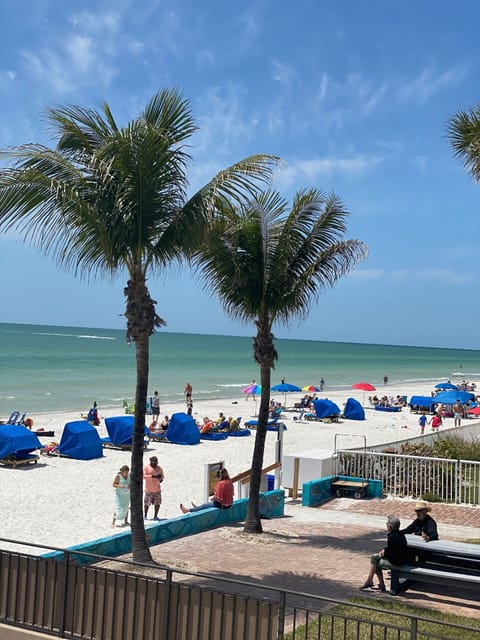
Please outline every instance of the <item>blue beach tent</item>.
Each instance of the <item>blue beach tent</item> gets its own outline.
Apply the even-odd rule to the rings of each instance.
[[[314,406],[317,419],[318,418],[327,418],[333,416],[339,416],[341,412],[340,409],[334,402],[327,399],[318,399],[313,401]]]
[[[126,446],[132,446],[132,442],[134,425],[134,415],[124,415],[122,416],[105,418],[105,423],[109,437],[109,442],[117,447]],[[149,434],[149,430],[144,426],[144,433],[147,437]]]
[[[432,406],[435,404],[436,400],[430,396],[411,396],[408,404],[411,410],[415,408],[419,410],[432,411]]]
[[[88,460],[103,457],[103,452],[101,440],[95,427],[91,425],[87,420],[68,422],[64,428],[58,449],[61,455],[80,460]]]
[[[25,456],[35,450],[43,446],[35,433],[33,433],[28,429],[22,425],[16,425],[9,424],[0,426],[0,459],[13,455],[20,457]]]
[[[168,428],[168,440],[175,444],[190,445],[200,443],[200,432],[193,418],[185,413],[180,412],[174,414],[171,416]]]
[[[365,420],[365,412],[362,406],[359,401],[352,397],[347,399],[343,414],[344,418],[354,420]]]

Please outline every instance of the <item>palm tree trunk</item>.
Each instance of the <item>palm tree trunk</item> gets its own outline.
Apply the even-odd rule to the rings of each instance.
[[[273,336],[270,332],[268,318],[261,322],[257,321],[258,331],[255,341],[255,360],[260,363],[261,393],[261,398],[251,470],[249,499],[244,529],[248,533],[262,533],[259,502],[260,497],[261,475],[263,464],[269,412],[271,377],[271,370],[277,355],[274,347]]]
[[[132,275],[124,292],[127,298],[126,310],[127,326],[127,339],[135,341],[136,353],[136,384],[134,426],[131,459],[131,527],[133,560],[137,562],[153,563],[145,530],[143,515],[143,462],[145,417],[149,372],[149,340],[160,320],[155,311],[155,302],[151,299],[142,270],[138,268]]]
[[[145,415],[148,386],[149,362],[149,334],[142,337],[138,337],[135,342],[136,350],[136,367],[137,373],[133,440],[131,456],[131,522],[132,550],[134,562],[151,563],[153,559],[149,547],[144,524],[143,509],[143,464]]]

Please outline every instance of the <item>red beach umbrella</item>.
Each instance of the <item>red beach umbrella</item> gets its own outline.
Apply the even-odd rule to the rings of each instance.
[[[468,409],[467,408],[467,413],[471,415],[480,415],[480,406],[479,406]]]
[[[363,392],[368,391],[375,391],[376,389],[374,386],[369,383],[365,382],[358,382],[360,383],[353,384],[352,387],[353,389],[362,390]],[[364,406],[364,392],[362,395],[362,403]]]
[[[360,383],[353,384],[351,388],[356,389],[364,391],[375,391],[376,389],[374,386],[369,383],[365,382],[358,382]]]

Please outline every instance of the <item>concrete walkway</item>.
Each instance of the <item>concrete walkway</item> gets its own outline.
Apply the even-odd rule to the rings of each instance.
[[[339,498],[317,508],[303,508],[299,502],[287,501],[284,518],[263,521],[264,531],[262,535],[245,534],[241,525],[221,528],[156,546],[152,550],[155,560],[160,564],[196,572],[204,572],[215,576],[221,584],[208,585],[212,588],[222,588],[228,592],[242,592],[258,597],[273,597],[265,588],[282,588],[342,600],[362,595],[375,599],[394,597],[374,592],[361,593],[358,589],[367,575],[370,555],[385,546],[385,517],[391,513],[397,515],[405,526],[414,518],[413,502],[387,499],[357,500]],[[425,585],[397,597],[403,601],[420,606],[475,617],[480,615],[480,596],[471,591],[461,592],[455,589],[435,587],[435,592]],[[432,505],[432,514],[438,522],[441,538],[462,540],[480,538],[480,508],[442,505]],[[222,578],[232,578],[263,583],[264,589],[256,593],[251,589],[240,589],[226,582],[222,583]],[[307,600],[299,598],[297,604],[307,604]]]

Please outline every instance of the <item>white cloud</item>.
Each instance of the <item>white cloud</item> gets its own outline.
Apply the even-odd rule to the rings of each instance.
[[[470,283],[474,281],[474,278],[470,273],[460,272],[450,268],[435,268],[411,269],[407,268],[393,271],[391,276],[397,281],[412,281],[417,280],[428,282],[438,282],[449,285],[454,284],[461,285]]]
[[[276,177],[275,181],[281,189],[290,186],[296,181],[301,182],[305,180],[309,182],[314,181],[321,176],[339,174],[354,176],[359,175],[365,172],[383,161],[382,157],[361,154],[354,156],[336,157],[332,156],[308,159],[299,159],[287,164],[280,169]]]
[[[292,66],[275,59],[271,62],[273,69],[273,79],[277,81],[283,85],[291,86],[292,82],[297,74],[295,70]]]
[[[467,73],[467,68],[454,67],[443,72],[439,73],[430,68],[424,68],[418,77],[406,82],[398,88],[397,95],[398,99],[403,102],[412,101],[423,104],[435,94],[451,87],[459,84],[463,79]]]
[[[94,57],[92,51],[92,39],[86,36],[74,35],[66,44],[66,49],[70,55],[75,66],[81,73],[85,73],[89,71],[94,60]]]

